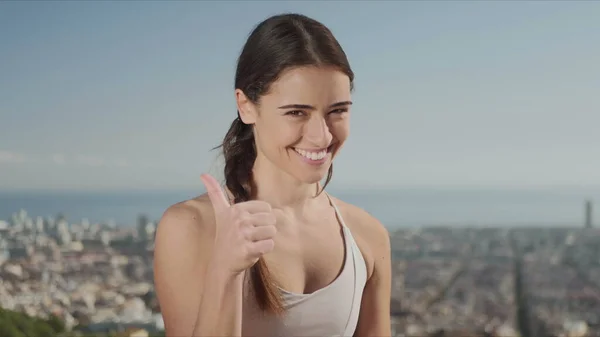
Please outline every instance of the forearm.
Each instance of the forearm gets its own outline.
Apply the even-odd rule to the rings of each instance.
[[[234,336],[241,336],[242,322],[243,280],[243,275],[234,276],[211,266],[207,270],[204,282],[204,287],[197,318],[193,333],[193,337]]]

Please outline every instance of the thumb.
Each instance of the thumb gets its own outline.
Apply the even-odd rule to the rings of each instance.
[[[212,203],[215,212],[219,212],[231,206],[224,192],[219,184],[215,178],[208,174],[204,174],[200,177],[207,191],[209,197]]]

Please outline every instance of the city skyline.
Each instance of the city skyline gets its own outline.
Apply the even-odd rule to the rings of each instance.
[[[394,188],[403,186],[520,187],[561,185],[576,186],[600,186],[600,158],[594,144],[599,144],[600,100],[596,92],[600,85],[600,45],[591,42],[600,34],[600,2],[337,2],[327,2],[15,2],[0,2],[0,40],[3,46],[0,67],[0,190],[63,190],[203,188],[198,176],[203,172],[218,173],[218,152],[209,150],[219,144],[235,114],[233,79],[236,58],[253,26],[271,14],[296,11],[318,19],[330,27],[346,51],[357,76],[350,138],[336,161],[334,186],[353,188]]]
[[[533,337],[566,335],[571,336],[596,336],[600,330],[600,268],[598,260],[600,232],[596,229],[572,228],[467,228],[425,227],[390,231],[392,255],[392,289],[390,301],[392,336],[486,336],[501,337],[514,336]],[[138,217],[136,227],[128,228],[88,222],[71,223],[63,219],[33,218],[21,211],[7,222],[0,221],[0,301],[0,314],[9,313],[47,319],[51,313],[61,322],[68,336],[81,336],[80,332],[97,332],[105,335],[114,331],[127,332],[123,336],[145,336],[165,330],[153,278],[153,257],[156,223],[143,216]],[[16,329],[25,329],[22,317]],[[7,336],[15,336],[13,327]]]

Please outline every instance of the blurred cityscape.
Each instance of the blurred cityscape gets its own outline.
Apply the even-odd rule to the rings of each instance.
[[[562,228],[483,228],[435,227],[403,229],[391,233],[393,256],[392,330],[394,336],[509,336],[537,337],[554,336],[600,336],[600,230],[592,228],[591,207],[589,202],[586,207],[585,225]],[[102,333],[127,331],[129,336],[147,336],[162,331],[164,327],[153,286],[153,243],[156,223],[145,216],[139,216],[137,226],[126,228],[110,224],[95,224],[85,220],[70,224],[62,215],[55,218],[31,217],[22,209],[6,221],[0,221],[0,303],[2,308],[25,313],[30,316],[44,318],[55,315],[64,321],[68,329]]]

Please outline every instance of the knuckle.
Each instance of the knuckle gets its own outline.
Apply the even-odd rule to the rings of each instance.
[[[252,222],[250,218],[248,217],[243,217],[241,220],[241,224],[246,227],[248,227],[252,225]]]
[[[260,249],[260,247],[255,244],[248,244],[246,249],[247,253],[246,257],[247,256],[253,258],[257,257],[261,254]]]
[[[246,228],[244,228],[239,231],[240,237],[243,241],[247,241],[251,239],[251,235],[250,231]]]
[[[244,212],[240,212],[236,218],[238,225],[243,226],[247,226],[251,223],[249,214]]]
[[[245,244],[241,246],[242,257],[247,258],[251,255],[251,248],[249,244]]]
[[[265,252],[269,252],[273,250],[274,248],[274,240],[272,239],[267,239],[265,245]]]
[[[260,201],[260,205],[266,209],[266,210],[270,211],[272,210],[271,206],[268,202]]]

